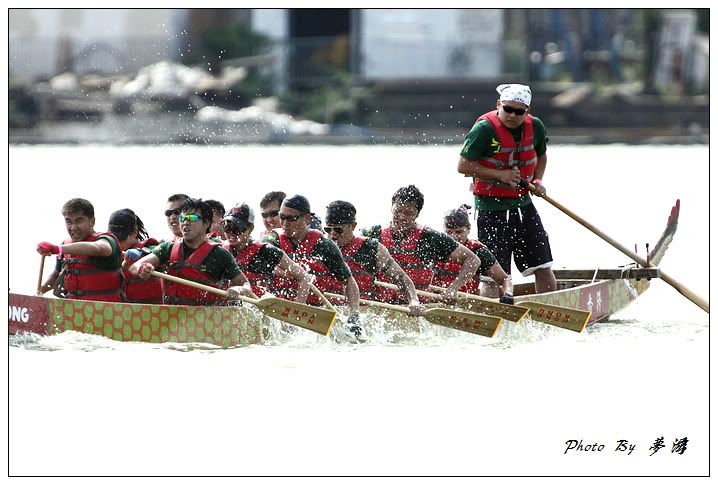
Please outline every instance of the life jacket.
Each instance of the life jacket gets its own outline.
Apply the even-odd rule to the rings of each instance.
[[[235,254],[236,250],[230,245],[228,241],[223,241],[223,247],[233,254],[238,265],[250,283],[254,293],[259,297],[267,293],[271,282],[265,275],[251,271],[249,268],[258,253],[267,243],[253,242],[243,249]]]
[[[163,302],[163,287],[162,280],[158,278],[143,279],[130,273],[128,269],[123,270],[125,298],[127,302],[135,303],[160,304]],[[141,249],[150,246],[155,246],[160,243],[154,238],[149,238],[136,244],[132,248]]]
[[[287,236],[283,233],[279,234],[280,247],[294,262],[298,264],[306,271],[315,276],[314,285],[323,292],[344,293],[344,283],[330,274],[326,265],[312,254],[315,246],[323,237],[321,231],[310,229],[306,237],[296,248]],[[274,276],[273,281],[273,289],[284,298],[292,299],[296,297],[297,285],[295,281],[283,276]],[[307,299],[307,303],[313,305],[322,305],[322,300],[310,293]]]
[[[433,285],[440,286],[446,288],[454,281],[462,268],[462,264],[458,261],[452,260],[440,261],[438,260],[433,263],[434,275]],[[480,273],[478,270],[475,275],[463,286],[458,291],[479,295],[480,291]],[[486,246],[478,240],[468,240],[465,245],[473,252],[477,249]]]
[[[351,241],[341,248],[342,255],[350,270],[359,288],[361,298],[369,299],[373,299],[374,287],[374,281],[375,275],[369,272],[365,269],[356,261],[355,256],[358,251],[365,243],[367,238],[362,236],[355,236]]]
[[[482,166],[502,170],[510,170],[516,165],[519,169],[521,179],[526,182],[531,182],[536,167],[537,157],[533,142],[534,128],[533,117],[528,113],[524,120],[521,140],[518,146],[509,130],[502,124],[495,110],[480,116],[476,121],[486,120],[490,123],[498,139],[500,146],[498,152],[490,157],[479,159],[478,163]],[[495,180],[482,180],[475,177],[473,191],[475,195],[505,198],[520,198],[528,193],[528,187],[515,188]]]
[[[125,301],[123,286],[123,277],[121,265],[113,269],[104,269],[97,266],[95,256],[89,256],[74,254],[64,254],[62,260],[63,265],[60,274],[59,295],[65,298],[97,301],[120,302]],[[120,246],[116,238],[112,233],[93,233],[82,241],[87,242],[95,242],[102,236],[110,237]],[[68,239],[62,244],[69,244],[75,241]]]
[[[217,288],[226,289],[227,282],[210,279],[203,269],[203,262],[213,249],[220,244],[204,240],[185,260],[183,253],[183,239],[176,239],[172,247],[168,263],[168,274]],[[200,305],[221,303],[227,301],[224,297],[182,284],[167,280],[164,284],[164,302],[170,304]]]
[[[426,290],[432,282],[433,272],[431,268],[416,256],[417,244],[426,227],[417,224],[412,231],[406,236],[398,246],[395,242],[390,227],[382,228],[380,235],[380,241],[388,250],[391,255],[414,283],[417,290]],[[376,300],[393,303],[406,303],[406,296],[399,291],[378,286],[374,291]],[[391,278],[380,271],[377,275],[378,281],[392,282]]]

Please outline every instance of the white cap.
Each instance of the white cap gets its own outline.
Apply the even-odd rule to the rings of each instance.
[[[518,84],[502,84],[497,86],[496,90],[500,95],[500,101],[513,101],[525,104],[526,106],[530,106],[532,94],[529,86]]]

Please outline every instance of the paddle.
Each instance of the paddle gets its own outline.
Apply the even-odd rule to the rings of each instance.
[[[320,298],[330,310],[336,313],[336,310],[332,304],[320,290],[313,284],[311,284],[311,288],[312,290],[316,295],[320,297]]]
[[[273,318],[307,329],[326,336],[329,332],[336,316],[336,312],[274,297],[266,296],[260,299],[256,299],[238,295],[240,300],[254,305],[265,314]],[[182,284],[215,294],[228,297],[228,292],[224,290],[156,271],[151,271],[152,276]]]
[[[479,335],[490,338],[494,336],[502,320],[501,318],[494,317],[471,312],[444,308],[430,308],[424,310],[421,316],[431,323]],[[368,305],[396,311],[406,314],[410,314],[410,310],[403,306],[370,300],[360,299],[360,303]],[[334,298],[344,298],[341,294],[325,293]]]
[[[572,308],[549,304],[541,302],[533,302],[523,301],[516,305],[503,304],[481,296],[463,292],[458,292],[463,299],[471,301],[471,309],[473,310],[491,313],[485,309],[490,309],[494,312],[490,314],[501,315],[501,312],[521,312],[521,318],[528,313],[533,320],[581,333],[585,327],[590,318],[591,312]],[[443,288],[431,285],[429,289],[441,291]],[[507,316],[503,318],[518,322],[519,321]]]
[[[46,255],[41,255],[41,262],[39,270],[37,288],[36,294],[37,296],[41,296],[43,295],[42,288],[42,283],[44,268],[45,261]]]
[[[639,264],[645,267],[651,266],[646,260],[627,248],[623,246],[615,240],[564,206],[547,195],[543,195],[542,198],[580,224]],[[709,305],[707,301],[699,296],[684,285],[673,278],[661,270],[660,278],[670,285],[681,294],[706,312],[709,312]],[[528,184],[529,189],[534,192],[537,188],[532,184]]]

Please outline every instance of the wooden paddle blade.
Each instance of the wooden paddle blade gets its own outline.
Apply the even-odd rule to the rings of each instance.
[[[469,312],[457,310],[452,310],[444,308],[431,308],[424,312],[423,317],[431,323],[444,326],[451,328],[468,332],[490,338],[494,336],[502,320],[501,318]]]
[[[524,318],[529,313],[529,309],[522,306],[505,304],[484,299],[464,299],[460,299],[461,306],[471,311],[498,317],[514,322],[518,322]]]
[[[329,332],[333,324],[336,317],[336,312],[330,311],[323,308],[309,306],[295,302],[274,297],[265,297],[253,302],[262,312],[271,317],[309,330],[326,336]]]
[[[516,303],[531,310],[529,315],[533,320],[570,330],[577,332],[582,332],[590,318],[591,312],[533,301],[521,301]]]

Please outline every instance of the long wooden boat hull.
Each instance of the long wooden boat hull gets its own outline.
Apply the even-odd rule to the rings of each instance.
[[[313,333],[268,317],[251,306],[195,306],[116,303],[50,298],[8,293],[8,328],[11,335],[27,332],[42,335],[52,335],[67,331],[73,331],[102,336],[118,341],[157,343],[201,343],[224,347],[245,346],[270,342],[277,329],[282,330],[291,327],[298,331]],[[410,317],[400,312],[374,308],[363,308],[363,318],[372,333],[393,334],[418,333],[436,331],[453,331],[430,323],[421,318]]]
[[[8,293],[9,316],[8,325],[10,334],[30,332],[42,335],[51,335],[70,330],[102,336],[119,341],[131,341],[157,343],[173,342],[178,343],[206,343],[223,347],[240,346],[262,343],[268,335],[269,318],[248,307],[240,306],[193,306],[115,303],[49,298]]]
[[[627,307],[649,288],[650,280],[646,279],[637,280],[633,279],[615,279],[611,280],[587,281],[583,282],[573,281],[558,281],[559,288],[565,287],[554,292],[521,296],[515,298],[516,305],[526,301],[538,302],[578,309],[591,312],[588,324],[590,324],[604,320]]]
[[[272,333],[272,325],[286,325],[271,319],[249,306],[197,306],[115,303],[49,298],[8,293],[8,328],[10,334],[29,332],[41,335],[54,335],[68,330],[102,336],[118,341],[158,343],[203,343],[223,347],[243,346],[266,343]],[[590,282],[560,281],[559,286],[565,288],[551,293],[515,297],[517,305],[524,301],[535,301],[584,310],[592,312],[589,323],[601,321],[629,305],[649,287],[649,280],[619,279]],[[440,331],[437,327],[421,318],[414,318],[396,311],[377,308],[362,307],[363,318],[370,332],[386,334],[396,332],[405,334]],[[471,303],[466,301],[461,307],[471,311]]]

